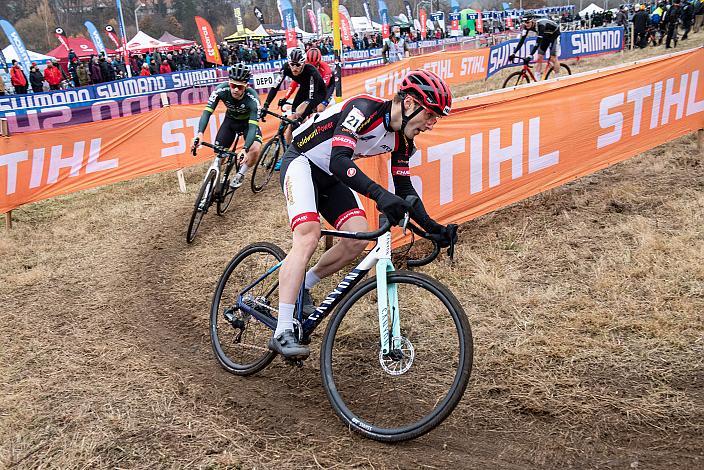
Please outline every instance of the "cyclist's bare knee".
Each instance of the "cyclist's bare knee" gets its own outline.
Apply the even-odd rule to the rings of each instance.
[[[260,152],[261,146],[261,142],[255,141],[251,145],[249,150],[246,155],[246,161],[247,165],[251,167],[255,164]]]
[[[320,223],[316,221],[302,223],[296,226],[293,232],[293,245],[292,250],[297,249],[303,251],[307,259],[311,259],[310,258],[317,248],[321,232]]]
[[[349,259],[353,259],[356,257],[365,249],[369,242],[364,240],[347,239],[343,238],[338,243],[345,247],[345,252],[350,254]],[[359,216],[353,216],[339,227],[339,230],[354,232],[367,232],[369,229],[366,218]]]

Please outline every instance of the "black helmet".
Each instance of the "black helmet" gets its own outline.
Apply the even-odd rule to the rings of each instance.
[[[249,68],[245,65],[241,63],[238,63],[230,68],[229,75],[229,80],[233,81],[242,82],[248,82],[251,77],[251,72]]]
[[[288,53],[288,62],[295,64],[301,64],[306,62],[306,55],[302,49],[296,47],[289,50]]]

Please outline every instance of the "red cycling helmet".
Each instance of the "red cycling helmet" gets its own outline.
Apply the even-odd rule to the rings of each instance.
[[[403,93],[408,93],[420,101],[421,105],[441,116],[445,116],[450,113],[452,102],[452,94],[448,86],[445,81],[432,72],[423,70],[413,70],[402,81],[399,91]]]
[[[322,58],[322,54],[318,48],[310,48],[307,52],[307,61],[313,65],[316,66],[318,65]]]

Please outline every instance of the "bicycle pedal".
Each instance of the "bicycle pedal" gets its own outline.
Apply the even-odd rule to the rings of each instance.
[[[284,358],[284,362],[289,365],[297,367],[302,369],[304,361],[301,359]]]

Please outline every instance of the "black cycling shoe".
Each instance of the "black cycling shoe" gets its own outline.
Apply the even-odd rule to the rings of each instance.
[[[309,348],[300,344],[297,337],[292,330],[286,330],[278,336],[270,338],[268,345],[269,349],[278,353],[288,359],[305,359],[309,356],[310,352]]]
[[[309,289],[303,289],[302,310],[304,320],[309,317],[316,309],[316,307],[310,293]]]

